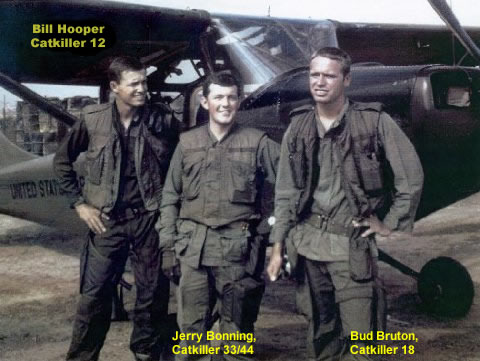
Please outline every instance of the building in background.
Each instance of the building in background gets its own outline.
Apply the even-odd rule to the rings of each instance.
[[[63,138],[67,131],[68,127],[47,113],[43,112],[33,105],[24,101],[18,101],[16,107],[16,116],[14,122],[5,120],[5,133],[10,140],[24,149],[38,155],[47,155],[55,152],[58,144]],[[98,99],[87,96],[74,96],[62,100],[54,97],[46,98],[51,102],[61,107],[73,115],[78,117],[85,106],[98,103]]]

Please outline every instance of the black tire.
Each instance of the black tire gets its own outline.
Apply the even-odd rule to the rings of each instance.
[[[418,292],[423,304],[425,312],[440,316],[451,317],[461,317],[467,314],[473,302],[474,292],[474,288],[472,280],[466,268],[458,262],[451,258],[447,257],[439,257],[429,261],[423,266],[418,279]]]

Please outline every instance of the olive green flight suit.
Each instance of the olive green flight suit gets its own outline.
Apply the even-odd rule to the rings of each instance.
[[[202,343],[209,344],[206,340],[206,332],[211,324],[212,307],[217,302],[221,333],[252,333],[264,285],[250,263],[256,235],[255,228],[260,219],[260,197],[264,180],[274,184],[279,146],[259,130],[233,125],[228,134],[219,141],[211,134],[207,124],[183,134],[172,158],[162,196],[160,231],[161,246],[165,249],[174,248],[180,262],[182,274],[178,291],[179,310],[178,322],[182,332],[202,334]],[[176,355],[176,360],[211,360],[211,355],[191,355]],[[224,358],[228,360],[251,359],[250,353],[233,354],[224,352]],[[247,348],[251,345],[243,341],[224,342],[226,347],[243,346]],[[195,341],[182,341],[179,346],[200,345]],[[240,293],[241,285],[245,293]]]
[[[415,150],[403,132],[387,114],[381,111],[381,105],[347,102],[338,118],[329,130],[325,130],[315,114],[313,106],[298,108],[291,113],[292,122],[283,139],[275,195],[275,213],[276,221],[271,234],[271,241],[282,243],[286,241],[289,258],[297,266],[295,273],[298,281],[297,304],[309,321],[308,342],[309,357],[313,360],[337,360],[351,331],[368,332],[373,329],[372,303],[376,294],[374,290],[378,252],[373,238],[360,238],[361,229],[353,229],[352,222],[375,214],[392,230],[410,230],[420,197],[423,180],[423,172]],[[391,169],[395,190],[391,200],[383,178],[386,169]],[[342,360],[355,356],[346,352]]]

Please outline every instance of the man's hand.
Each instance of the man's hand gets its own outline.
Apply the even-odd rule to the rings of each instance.
[[[361,235],[361,237],[367,237],[372,234],[376,234],[385,237],[387,237],[393,232],[374,215],[371,215],[370,217],[359,222],[353,220],[352,223],[354,227],[368,227],[368,229],[364,231]]]
[[[83,203],[76,206],[75,205],[75,209],[78,215],[88,226],[94,233],[99,234],[103,233],[107,230],[102,221],[100,217],[101,217],[102,213],[97,209],[85,203]],[[105,214],[103,217],[108,218]]]
[[[163,250],[162,253],[162,264],[161,268],[165,276],[173,282],[178,285],[181,274],[179,261],[176,257],[174,250]]]
[[[275,243],[272,249],[272,253],[271,254],[269,263],[267,267],[267,273],[271,281],[276,281],[280,273],[283,262],[283,245],[279,243]]]

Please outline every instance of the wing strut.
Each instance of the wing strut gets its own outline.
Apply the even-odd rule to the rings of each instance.
[[[473,41],[463,28],[454,14],[448,5],[445,0],[428,0],[432,7],[439,15],[469,53],[475,59],[480,63],[480,50]]]
[[[64,110],[51,103],[47,100],[20,83],[0,72],[0,85],[4,87],[5,89],[31,103],[69,126],[73,126],[73,125],[78,119]]]

